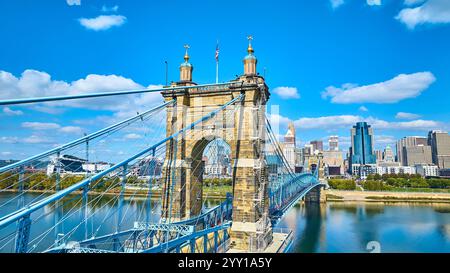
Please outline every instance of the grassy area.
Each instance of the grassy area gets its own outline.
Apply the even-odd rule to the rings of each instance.
[[[339,200],[344,199],[344,197],[332,194],[326,194],[327,201],[329,199],[333,199],[337,200],[335,199]]]
[[[435,197],[437,198],[429,197],[416,197],[410,196],[406,197],[394,196],[367,196],[366,199],[373,200],[381,200],[386,201],[384,200],[407,201],[433,201],[433,202],[437,201],[441,201],[450,202],[450,198],[443,198]]]
[[[203,187],[203,196],[206,197],[211,197],[224,198],[226,197],[226,193],[230,192],[231,194],[232,190],[232,186],[230,185],[225,185],[221,186],[209,186]]]
[[[434,193],[450,193],[450,189],[443,189],[425,188],[405,188],[393,187],[395,188],[391,188],[387,191],[394,192],[417,192]]]

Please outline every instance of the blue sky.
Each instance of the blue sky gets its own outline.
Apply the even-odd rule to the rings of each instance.
[[[247,37],[251,33],[260,74],[266,69],[266,80],[272,92],[269,106],[279,106],[278,117],[269,109],[283,132],[290,120],[295,123],[301,144],[335,134],[341,137],[341,148],[346,149],[349,143],[349,130],[356,121],[365,120],[374,126],[376,138],[376,149],[380,149],[405,135],[425,135],[429,129],[449,129],[450,73],[450,0],[368,0],[266,1],[116,1],[74,0],[32,1],[0,1],[0,99],[92,92],[98,90],[130,89],[165,84],[164,60],[169,62],[169,80],[178,81],[178,68],[184,53],[183,44],[190,44],[191,63],[195,66],[193,80],[198,83],[210,83],[215,81],[215,50],[217,39],[220,43],[220,81],[228,81],[243,72],[242,59],[246,55]],[[160,95],[154,94],[115,99],[102,99],[64,103],[53,103],[23,107],[13,106],[0,108],[0,159],[22,158],[106,126],[112,122],[132,115],[160,102]]]

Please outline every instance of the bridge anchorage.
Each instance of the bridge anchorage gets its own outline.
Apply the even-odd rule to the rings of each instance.
[[[0,105],[26,103],[152,92],[161,92],[165,102],[161,105],[136,116],[56,148],[2,168],[0,173],[18,177],[17,184],[21,185],[17,196],[7,202],[19,201],[18,208],[0,217],[0,249],[9,243],[15,252],[29,252],[34,251],[75,253],[118,252],[145,253],[170,252],[285,252],[289,250],[292,240],[292,233],[275,232],[275,225],[300,200],[307,202],[322,202],[321,189],[324,185],[319,182],[319,167],[312,173],[295,173],[284,155],[265,113],[270,93],[263,77],[256,73],[257,60],[250,42],[244,60],[244,74],[227,83],[198,85],[192,81],[193,66],[189,63],[188,46],[180,70],[180,81],[160,89],[148,90],[131,90],[120,92],[60,97],[0,101]],[[154,139],[152,144],[100,172],[88,174],[81,180],[66,187],[61,187],[63,180],[59,161],[55,160],[55,187],[50,195],[27,202],[21,196],[34,188],[21,187],[25,184],[24,168],[51,156],[59,157],[75,147],[86,145],[86,152],[95,140],[123,129],[131,124],[159,116],[165,118],[165,139]],[[223,202],[212,208],[205,207],[203,190],[205,163],[202,157],[208,145],[219,139],[230,146],[232,189]],[[133,216],[128,215],[128,209],[124,210],[126,186],[135,174],[147,168],[156,171],[155,162],[159,158],[163,159],[161,177],[149,176],[144,209]],[[88,223],[94,224],[95,211],[89,211],[88,207],[104,195],[112,192],[117,202],[101,223],[89,230]],[[73,201],[74,196],[80,196],[82,220],[68,231],[63,223],[73,215],[72,208],[64,213],[64,206]],[[46,206],[56,210],[54,225],[40,234],[33,233],[33,227],[44,215]],[[152,190],[154,184],[160,184],[161,192],[160,211],[156,210],[152,200]],[[104,223],[113,216],[117,219],[108,224],[115,229],[101,233]],[[54,240],[44,247],[39,245],[48,234],[54,234]],[[128,228],[124,223],[125,216],[135,220]],[[100,192],[99,197],[89,198],[88,193],[92,191]],[[79,228],[85,236],[76,235]],[[134,199],[136,192],[128,198]]]

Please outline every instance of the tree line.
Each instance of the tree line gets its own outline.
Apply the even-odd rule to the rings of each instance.
[[[56,188],[57,174],[48,175],[44,172],[27,172],[23,174],[23,180],[19,184],[19,173],[6,172],[1,174],[0,175],[0,189],[18,190],[22,183],[23,190],[35,190],[39,191],[48,190],[55,190]],[[93,182],[90,186],[90,190],[101,192],[109,188],[114,189],[112,188],[120,187],[120,177],[104,177]],[[64,174],[60,179],[59,189],[65,189],[81,181],[87,177],[83,175],[74,175]],[[137,177],[129,176],[131,177],[127,177],[127,183],[140,183]]]
[[[361,187],[369,191],[386,191],[402,189],[450,189],[450,179],[440,178],[424,178],[417,174],[409,175],[411,174],[386,174],[382,175],[376,174],[369,175],[365,181],[360,182]],[[357,184],[355,180],[351,179],[331,179],[327,182],[332,189],[345,190],[353,190],[357,189]]]
[[[24,190],[29,190],[29,189],[41,191],[42,190],[55,190],[56,180],[57,175],[53,174],[49,176],[44,172],[24,172],[22,184]],[[117,176],[115,177],[104,177],[93,182],[90,186],[91,190],[100,192],[110,188],[113,189],[121,186],[120,181],[121,177]],[[0,189],[3,190],[7,189],[10,190],[18,190],[20,185],[19,180],[19,173],[11,172],[0,173]],[[83,175],[78,175],[66,174],[60,177],[59,189],[64,189],[73,185],[81,181],[87,177]],[[202,181],[204,186],[213,187],[232,186],[232,178],[206,178]],[[126,184],[143,184],[149,181],[141,179],[139,177],[130,175],[127,178]],[[154,181],[156,184],[158,181]]]

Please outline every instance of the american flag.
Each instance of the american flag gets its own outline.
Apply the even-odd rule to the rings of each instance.
[[[217,42],[215,54],[215,58],[218,63],[219,59],[219,45]]]

